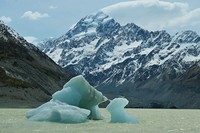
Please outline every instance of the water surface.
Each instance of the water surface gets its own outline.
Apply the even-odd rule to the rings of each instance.
[[[98,133],[200,133],[200,110],[184,110],[162,109],[164,110],[156,109],[127,109],[128,112],[138,118],[140,122],[139,124],[122,124],[118,123],[114,124],[113,123],[109,123],[110,119],[109,113],[105,109],[101,109],[103,114],[105,118],[104,120],[96,121],[91,120],[85,123],[79,124],[67,124],[48,122],[35,122],[27,120],[25,116],[26,112],[30,109],[0,109],[0,133],[35,133],[39,132],[44,133]]]

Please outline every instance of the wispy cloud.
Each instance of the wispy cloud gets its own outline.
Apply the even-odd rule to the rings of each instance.
[[[33,36],[25,36],[24,38],[30,43],[37,45],[38,41],[38,38],[37,38]]]
[[[199,31],[200,30],[194,28],[199,27],[200,23],[200,8],[192,9],[188,7],[190,7],[188,3],[176,2],[170,2],[158,0],[134,0],[136,1],[131,1],[119,3],[102,9],[102,11],[112,17],[118,22],[123,25],[127,24],[132,22],[148,30],[168,30],[169,32],[174,31],[191,29]]]
[[[50,4],[49,9],[55,9],[59,7],[55,6],[51,5]]]
[[[176,18],[170,21],[169,24],[171,26],[176,26],[185,27],[189,25],[192,25],[190,26],[194,25],[199,26],[200,22],[200,8],[193,10],[187,13],[182,16]]]
[[[1,15],[0,20],[1,20],[5,23],[10,23],[12,20],[10,17],[2,16]]]
[[[43,13],[37,12],[28,11],[24,13],[21,17],[23,18],[27,18],[31,20],[38,20],[38,19],[50,17],[47,13]]]

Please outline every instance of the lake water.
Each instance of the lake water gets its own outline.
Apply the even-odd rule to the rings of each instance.
[[[30,109],[0,109],[0,133],[58,133],[200,133],[200,110],[184,110],[162,109],[164,110],[158,109],[127,109],[128,112],[138,118],[140,122],[139,124],[131,124],[109,123],[110,119],[109,113],[105,109],[101,109],[103,114],[105,118],[104,120],[96,121],[91,120],[85,123],[79,124],[67,124],[48,122],[35,122],[27,120],[25,116],[26,112]]]

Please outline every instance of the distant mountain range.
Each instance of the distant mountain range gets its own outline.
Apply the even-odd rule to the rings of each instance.
[[[68,71],[72,71],[77,74],[83,74],[89,82],[95,86],[107,96],[110,98],[118,96],[123,96],[129,99],[130,102],[129,107],[147,107],[170,108],[200,108],[200,68],[200,36],[194,31],[188,30],[171,35],[164,31],[148,31],[138,26],[133,23],[129,23],[123,26],[110,17],[106,14],[100,11],[100,12],[84,17],[64,35],[56,39],[44,41],[43,43],[39,44],[39,48],[57,63]]]
[[[6,25],[0,20],[0,107],[33,107],[47,101],[51,98],[52,93],[62,88],[65,82],[69,80],[71,76],[68,72],[68,74],[59,66],[32,44],[28,43],[27,41],[11,28]]]

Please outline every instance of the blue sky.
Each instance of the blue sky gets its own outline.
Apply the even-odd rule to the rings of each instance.
[[[82,18],[89,14],[96,12],[101,9],[107,6],[112,5],[119,2],[129,1],[131,0],[1,0],[0,9],[0,19],[4,20],[6,24],[10,26],[16,30],[19,34],[33,41],[36,41],[51,37],[58,37],[62,35],[67,32],[70,27],[75,23],[76,23]],[[191,11],[200,8],[200,0],[165,0],[163,1],[173,2],[175,1],[184,3],[183,2],[188,4],[188,10]]]
[[[33,36],[39,39],[41,39],[51,37],[58,37],[67,32],[67,31],[73,24],[78,22],[80,19],[88,14],[95,12],[104,7],[124,0],[1,0],[0,9],[0,18],[4,16],[8,19],[8,21],[7,25],[8,25],[15,29],[20,35],[25,36]],[[25,12],[27,12],[28,11],[32,11],[32,13],[38,12],[44,15],[45,13],[49,15],[45,17],[41,17],[35,20],[32,19],[32,20],[27,17],[22,17]],[[11,19],[9,22],[9,17]]]

